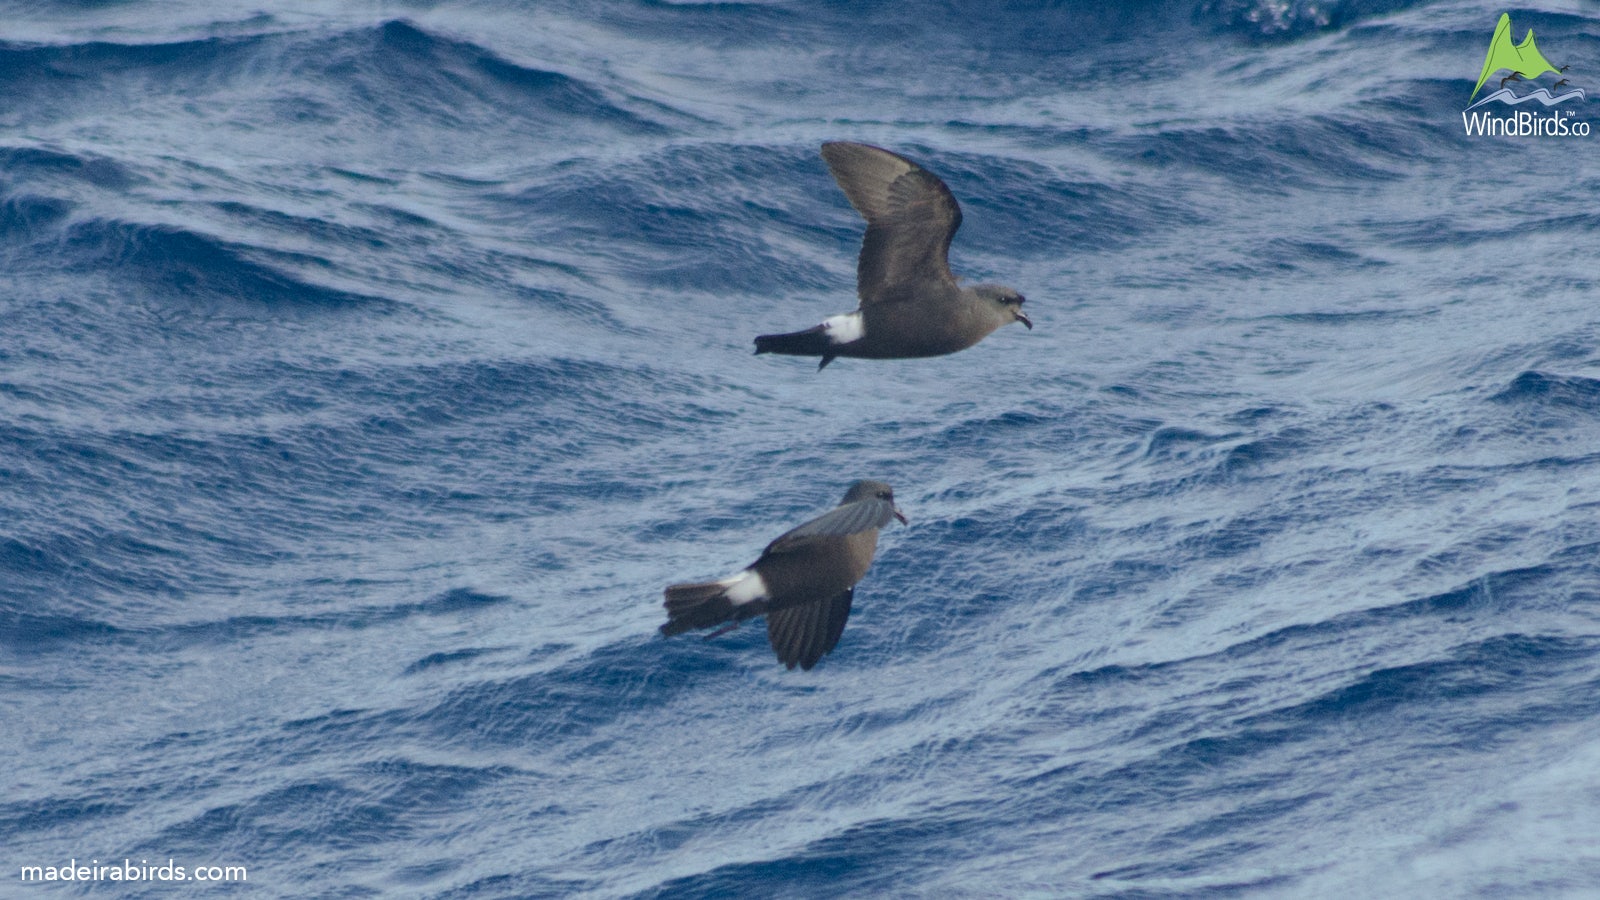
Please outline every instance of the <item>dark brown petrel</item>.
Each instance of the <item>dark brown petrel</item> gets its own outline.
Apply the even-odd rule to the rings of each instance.
[[[854,585],[866,574],[873,560],[879,530],[892,517],[907,522],[895,505],[889,484],[864,479],[853,484],[838,507],[787,532],[769,544],[755,563],[731,576],[712,582],[676,584],[665,588],[665,605],[669,619],[659,630],[667,636],[728,623],[730,629],[745,619],[766,614],[768,638],[778,659],[792,670],[797,665],[808,671],[837,645],[850,612]]]
[[[858,261],[858,310],[829,318],[815,327],[797,332],[756,337],[756,352],[821,357],[820,369],[839,356],[886,359],[939,356],[968,348],[1002,326],[1018,320],[1031,330],[1031,321],[1020,311],[1025,297],[1010,287],[988,284],[961,286],[948,266],[948,248],[962,218],[959,205],[945,184],[936,176],[906,158],[872,145],[829,141],[820,152],[849,201],[868,223]]]

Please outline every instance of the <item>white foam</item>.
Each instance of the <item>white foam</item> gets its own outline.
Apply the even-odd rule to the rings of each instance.
[[[719,584],[726,586],[725,597],[736,606],[766,598],[768,593],[766,584],[759,574],[750,568],[720,580]]]
[[[865,335],[864,323],[860,312],[831,316],[821,323],[832,344],[847,344],[860,339]]]

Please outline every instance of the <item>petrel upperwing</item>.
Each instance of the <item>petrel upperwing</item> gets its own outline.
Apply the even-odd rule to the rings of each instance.
[[[891,501],[874,498],[844,504],[787,532],[770,543],[764,551],[764,555],[792,551],[816,538],[843,537],[883,527],[892,516],[895,509]]]
[[[943,181],[906,158],[875,146],[846,142],[828,142],[820,150],[841,190],[868,223],[858,262],[858,295],[862,306],[917,296],[917,284],[933,281],[955,285],[948,263],[948,248],[962,218],[959,205]]]

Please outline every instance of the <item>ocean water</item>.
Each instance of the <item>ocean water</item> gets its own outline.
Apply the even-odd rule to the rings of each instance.
[[[1461,119],[1502,7],[1472,1],[1170,0],[1134,3],[220,2],[12,3],[0,32],[0,896],[568,896],[1592,897],[1600,893],[1600,393],[1598,138],[1468,137]],[[851,310],[860,225],[816,153],[827,139],[875,142],[918,159],[948,182],[966,212],[952,255],[957,272],[1018,287],[1037,329],[1008,328],[950,358],[889,362],[751,356],[751,338]],[[658,637],[664,584],[725,575],[864,476],[890,480],[911,525],[886,529],[840,646],[809,674],[775,664],[758,624],[712,640]],[[1600,93],[1600,11],[1572,1],[1509,12],[1574,86]],[[23,868],[128,864],[140,881],[28,885]]]

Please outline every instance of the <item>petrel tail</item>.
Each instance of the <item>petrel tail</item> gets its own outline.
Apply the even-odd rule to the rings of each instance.
[[[736,614],[735,605],[727,597],[728,584],[719,582],[673,584],[665,589],[665,605],[669,620],[659,628],[662,634],[668,637],[691,630],[710,627],[735,618]]]
[[[769,353],[806,356],[821,356],[822,360],[818,370],[824,367],[836,357],[831,351],[836,346],[827,333],[823,326],[819,325],[805,330],[791,333],[758,336],[755,340],[756,354]]]

